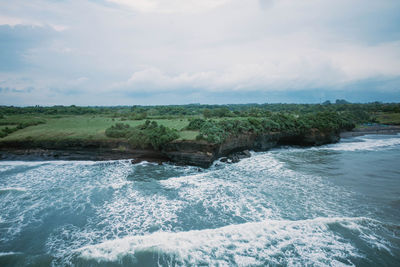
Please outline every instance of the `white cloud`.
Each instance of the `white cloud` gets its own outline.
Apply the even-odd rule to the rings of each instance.
[[[289,0],[206,0],[202,1],[186,0],[130,0],[107,0],[107,5],[102,1],[52,1],[36,0],[28,1],[2,1],[0,8],[0,25],[16,26],[20,25],[49,26],[58,32],[43,36],[27,27],[18,35],[14,34],[18,27],[2,27],[4,36],[13,36],[0,52],[0,64],[9,64],[18,56],[14,71],[0,74],[11,88],[14,83],[20,86],[17,81],[29,81],[23,84],[34,86],[45,100],[49,88],[65,88],[59,92],[73,90],[93,94],[93,102],[96,98],[96,92],[112,95],[116,92],[138,93],[143,92],[183,92],[195,89],[199,93],[236,93],[301,90],[315,88],[328,91],[355,82],[379,77],[390,78],[400,76],[400,30],[395,26],[400,16],[400,2],[396,0],[370,0],[367,5],[363,0],[339,0],[330,2],[322,0],[297,1]],[[28,40],[45,40],[39,44]],[[85,76],[88,80],[76,80]],[[15,53],[6,53],[6,48]]]
[[[47,26],[51,27],[54,31],[60,32],[64,31],[68,29],[68,26],[63,25],[59,24],[47,23],[41,22],[34,20],[23,18],[17,17],[5,16],[0,14],[0,25],[6,25],[14,27],[14,26],[21,25],[26,25],[38,27],[43,27]]]
[[[369,46],[350,44],[344,44],[333,47],[323,47],[321,41],[306,35],[301,37],[297,35],[288,36],[283,40],[275,40],[266,39],[254,44],[238,45],[220,53],[207,55],[202,53],[192,56],[191,61],[194,66],[201,65],[202,61],[210,62],[223,61],[229,63],[217,69],[213,69],[211,64],[199,70],[194,67],[189,70],[167,71],[171,68],[162,68],[155,66],[140,67],[127,81],[114,83],[112,88],[121,88],[132,91],[164,91],[188,88],[195,88],[213,92],[257,90],[261,91],[286,90],[303,90],[309,88],[336,88],[345,84],[366,79],[380,77],[393,77],[400,76],[400,42],[392,42]],[[260,51],[261,46],[264,50]]]
[[[206,10],[215,8],[220,6],[230,1],[231,0],[168,0],[107,0],[110,2],[120,5],[128,7],[141,12],[171,13],[182,13],[187,12],[192,13]]]

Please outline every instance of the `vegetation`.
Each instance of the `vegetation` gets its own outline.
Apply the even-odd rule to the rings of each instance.
[[[331,131],[350,130],[355,127],[353,120],[349,117],[342,115],[341,117],[338,113],[325,111],[326,112],[318,112],[314,114],[296,115],[282,112],[269,115],[263,118],[251,117],[244,119],[225,119],[217,121],[215,120],[206,120],[196,119],[190,122],[188,128],[193,130],[198,129],[200,132],[196,139],[203,139],[211,143],[221,143],[230,136],[235,136],[248,133],[263,134],[274,132],[282,132],[294,135],[301,135],[312,129],[318,129],[321,131]]]
[[[117,123],[106,130],[105,133],[108,137],[117,138],[123,138],[127,139],[132,146],[136,148],[146,148],[151,147],[156,150],[160,150],[162,146],[178,138],[179,136],[177,130],[168,128],[163,125],[159,125],[156,121],[145,120],[147,121],[143,124],[132,128],[129,124]]]
[[[98,107],[61,106],[45,107],[38,106],[26,107],[0,106],[0,142],[14,142],[24,140],[58,142],[69,140],[80,142],[98,141],[103,142],[127,142],[133,147],[161,149],[167,143],[175,139],[184,140],[200,139],[212,143],[221,143],[229,137],[241,134],[253,133],[257,134],[273,132],[282,132],[296,135],[300,135],[314,128],[323,131],[331,131],[350,130],[356,125],[372,122],[392,124],[400,124],[400,103],[381,103],[353,104],[343,100],[338,100],[334,102],[327,101],[322,104],[263,104],[203,105],[197,104],[161,106],[132,106]]]
[[[390,112],[382,112],[375,114],[375,121],[383,124],[400,125],[400,112],[396,113]]]
[[[351,112],[360,111],[370,113],[376,113],[380,112],[387,113],[400,113],[400,103],[384,103],[376,102],[364,104],[350,103],[344,100],[337,99],[334,104],[327,101],[322,104],[240,104],[218,105],[202,105],[198,104],[180,105],[148,106],[125,106],[103,107],[99,106],[95,107],[61,106],[43,107],[39,106],[25,107],[0,106],[0,120],[2,116],[11,115],[50,115],[54,116],[79,115],[100,115],[127,120],[166,119],[180,118],[194,116],[209,118],[236,117],[262,117],[270,113],[279,112],[284,112],[300,114],[326,111],[339,112]]]
[[[24,120],[17,122],[10,120],[6,120],[3,115],[1,122],[0,120],[0,125],[6,125],[5,127],[0,129],[0,138],[3,138],[12,133],[17,131],[21,129],[27,128],[27,127],[45,123],[45,121],[43,120]]]

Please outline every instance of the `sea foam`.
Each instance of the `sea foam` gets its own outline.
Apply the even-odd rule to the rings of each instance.
[[[380,139],[370,138],[375,136],[363,137],[357,137],[354,142],[342,142],[333,145],[329,145],[325,147],[331,150],[342,151],[372,151],[386,149],[396,146],[400,145],[400,135],[397,135],[396,137]]]
[[[125,257],[136,257],[146,252],[158,262],[173,263],[180,265],[219,265],[224,266],[235,265],[242,266],[272,264],[295,265],[313,265],[317,266],[332,265],[353,265],[349,257],[362,257],[354,246],[331,230],[331,226],[339,226],[349,232],[362,236],[375,243],[379,243],[378,239],[372,236],[369,239],[366,225],[377,223],[375,221],[365,218],[315,218],[315,219],[295,221],[281,220],[268,220],[237,225],[231,225],[215,229],[196,230],[184,232],[161,232],[140,236],[132,236],[83,247],[76,251],[79,258],[101,262],[119,262]]]

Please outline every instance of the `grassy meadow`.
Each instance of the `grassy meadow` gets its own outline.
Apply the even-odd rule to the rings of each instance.
[[[384,112],[386,113],[380,112],[375,115],[376,117],[376,119],[379,123],[393,125],[400,125],[400,113],[394,113]]]
[[[116,123],[120,122],[134,127],[142,124],[147,120],[121,120],[121,118],[113,118],[109,116],[99,115],[75,115],[61,116],[41,115],[37,116],[27,115],[10,115],[0,119],[0,130],[6,127],[13,128],[18,124],[35,120],[45,121],[42,124],[31,126],[16,131],[1,139],[0,140],[8,141],[27,140],[27,139],[40,141],[47,140],[55,141],[68,139],[81,140],[106,140],[110,138],[105,135],[105,130]],[[178,118],[174,119],[154,119],[159,124],[177,130],[181,140],[193,140],[198,135],[198,131],[187,131],[183,130],[189,123],[188,118]]]
[[[0,106],[0,142],[6,145],[21,141],[38,142],[37,144],[51,143],[57,145],[58,141],[68,145],[69,141],[83,144],[87,141],[98,141],[109,144],[124,141],[134,146],[151,146],[158,149],[172,140],[204,140],[210,143],[221,143],[228,137],[243,133],[256,133],[281,132],[299,135],[311,129],[319,129],[323,131],[329,131],[350,130],[357,125],[362,125],[366,123],[400,124],[400,103],[381,103],[377,102],[362,104],[352,104],[343,100],[337,100],[335,104],[243,104],[221,105],[204,105],[196,104],[164,106],[126,106],[104,107],[55,106],[49,107],[34,106],[26,107]]]

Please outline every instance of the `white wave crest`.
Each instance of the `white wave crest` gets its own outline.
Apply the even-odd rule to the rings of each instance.
[[[121,260],[125,256],[135,257],[135,253],[153,253],[160,257],[168,257],[183,265],[195,265],[204,264],[213,266],[218,265],[224,266],[233,264],[241,266],[270,264],[297,265],[311,265],[322,266],[327,264],[336,265],[354,265],[347,260],[349,256],[362,257],[353,245],[332,232],[329,228],[331,224],[339,224],[350,231],[357,231],[362,234],[364,230],[362,224],[375,221],[365,218],[316,218],[316,219],[296,221],[278,220],[270,220],[227,226],[215,229],[197,230],[176,233],[160,232],[142,236],[134,236],[108,241],[95,245],[86,246],[77,250],[79,257],[88,260],[95,260],[99,262],[112,262]]]
[[[0,257],[9,256],[14,255],[18,255],[23,253],[20,252],[0,252]]]
[[[331,145],[326,146],[325,148],[327,148],[331,150],[342,151],[371,151],[385,149],[400,145],[400,136],[397,137],[380,139],[361,137],[356,138],[357,142],[341,142],[337,144]]]
[[[78,160],[59,160],[37,161],[27,161],[15,160],[17,161],[9,160],[3,160],[5,161],[0,161],[0,166],[30,166],[51,165],[91,165],[102,164],[123,163],[130,163],[130,161],[126,160],[116,160],[100,161]]]
[[[24,188],[20,187],[8,187],[4,188],[0,188],[0,193],[5,192],[24,192],[28,191]]]

